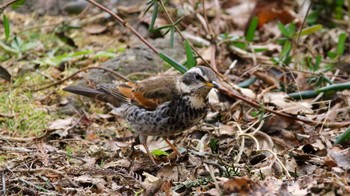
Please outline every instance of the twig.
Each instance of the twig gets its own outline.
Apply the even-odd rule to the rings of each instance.
[[[324,93],[325,92],[320,92],[322,93],[318,94],[318,96],[312,100],[312,103],[315,103],[316,102],[323,97]],[[336,70],[334,74],[331,79],[332,82],[334,82],[340,71],[341,70],[337,69]],[[326,86],[329,86],[330,85],[328,82]]]
[[[305,25],[306,19],[308,15],[310,10],[314,3],[314,0],[311,0],[311,2],[304,17],[302,24],[300,27],[300,28],[297,39],[297,46],[299,46],[300,39],[303,26]]]
[[[33,150],[21,147],[17,147],[5,146],[1,146],[0,148],[1,150],[7,152],[5,151],[9,151],[18,152],[25,153],[36,152]]]
[[[300,118],[296,116],[290,114],[284,113],[265,107],[264,110],[267,112],[269,112],[280,116],[309,124],[315,126],[321,125],[327,127],[334,128],[338,128],[348,126],[350,125],[350,121],[342,122],[331,122],[333,123],[327,122],[322,122],[305,119]],[[221,87],[220,86],[219,91],[222,93],[230,97],[235,99],[239,99],[258,109],[261,109],[261,105],[250,99],[242,96],[229,90],[228,90]]]
[[[108,13],[112,16],[125,27],[128,29],[136,36],[146,45],[155,53],[158,55],[159,55],[159,51],[150,43],[139,34],[132,26],[120,17],[107,8],[102,5],[98,3],[93,0],[86,0],[90,3],[94,5],[104,11]]]
[[[188,41],[180,30],[175,24],[173,20],[171,19],[170,15],[167,10],[163,2],[163,0],[159,0],[161,6],[165,13],[167,18],[174,27],[180,36],[181,36],[183,40],[187,40],[190,46],[195,53],[196,53],[197,57],[198,57],[203,61],[205,65],[211,68],[219,78],[223,80],[226,84],[232,87],[232,85],[228,82],[226,78],[222,76],[222,74],[218,72],[216,68],[212,67],[200,54],[198,51],[193,45],[190,41]],[[212,42],[214,41],[212,40],[211,40]]]
[[[32,140],[32,138],[24,138],[12,137],[0,135],[0,140],[4,140],[18,142],[27,142]]]
[[[121,78],[126,81],[130,81],[129,79],[118,73],[108,68],[103,67],[91,66],[92,67],[88,67],[81,69],[78,71],[74,73],[68,77],[51,84],[47,86],[37,89],[33,90],[36,91],[40,91],[51,87],[56,86],[63,83],[65,81],[73,77],[79,73],[90,69],[101,69],[112,73],[118,77]]]
[[[47,192],[51,192],[50,191],[41,186],[33,184],[33,183],[21,178],[18,178],[18,180],[24,183],[33,187],[38,190]],[[51,193],[53,193],[52,191]]]
[[[0,14],[2,14],[4,10],[12,4],[18,1],[19,0],[14,0],[12,1],[11,1],[0,6]]]
[[[205,27],[208,33],[209,33],[212,41],[213,39],[214,41],[215,37],[214,33],[210,26],[206,11],[205,4],[205,0],[201,0],[202,5],[203,9],[203,13],[206,25]],[[217,26],[219,26],[218,24]]]
[[[170,15],[164,4],[163,0],[159,0],[161,6],[164,11],[167,18],[174,27],[179,34],[182,38],[183,40],[187,40],[186,39],[180,30],[175,24],[171,17],[170,16]],[[188,41],[189,44],[192,49],[196,54],[206,65],[210,67],[210,64],[203,58],[192,44],[192,43]],[[220,73],[219,75],[221,75]]]
[[[261,149],[257,151],[263,151],[261,152],[265,151],[271,153],[277,161],[281,166],[282,168],[285,172],[288,178],[291,178],[291,176],[288,170],[282,162],[278,157],[276,153],[269,149]]]
[[[213,180],[216,190],[219,192],[219,195],[222,195],[222,191],[215,176],[213,169],[213,166],[208,164],[203,165],[206,167],[209,172],[210,175]]]

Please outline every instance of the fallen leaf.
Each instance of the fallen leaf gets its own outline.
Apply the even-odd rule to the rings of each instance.
[[[106,31],[107,29],[108,28],[104,25],[96,24],[92,24],[87,26],[86,26],[83,28],[85,32],[90,33],[88,34],[95,35],[100,34]]]
[[[350,169],[350,148],[344,149],[340,149],[342,148],[336,146],[334,147],[328,151],[329,156],[333,158],[337,165],[339,167],[347,170]]]

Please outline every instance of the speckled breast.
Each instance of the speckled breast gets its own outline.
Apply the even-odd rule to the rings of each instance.
[[[154,111],[149,111],[145,109],[135,106],[131,106],[127,108],[124,112],[124,118],[128,121],[130,125],[134,130],[140,134],[145,135],[154,135],[163,136],[172,135],[186,130],[190,128],[199,122],[203,118],[204,118],[207,112],[207,104],[202,108],[196,108],[192,107],[188,97],[185,96],[161,105]]]

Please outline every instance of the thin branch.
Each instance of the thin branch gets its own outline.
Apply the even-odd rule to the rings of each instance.
[[[11,1],[0,6],[0,14],[4,13],[3,12],[3,10],[4,10],[12,4],[18,1],[19,0],[14,0],[12,1]]]
[[[120,17],[107,8],[102,5],[98,3],[93,0],[86,0],[90,3],[94,5],[104,11],[108,13],[112,16],[125,27],[128,29],[136,36],[146,45],[155,53],[158,55],[159,55],[159,51],[150,43],[139,34],[132,26]]]
[[[303,26],[305,25],[306,19],[314,3],[314,0],[311,0],[311,2],[308,8],[304,18],[298,34],[297,41],[297,46],[299,46],[300,39]]]
[[[174,27],[179,34],[182,38],[184,40],[186,40],[186,39],[180,30],[175,24],[171,17],[162,0],[159,0],[161,6],[165,13],[167,18],[169,21]],[[196,54],[206,65],[210,67],[210,64],[203,58],[192,44],[192,43],[187,40],[190,46],[192,49]]]
[[[350,125],[350,121],[340,122],[323,122],[315,121],[307,119],[300,118],[296,116],[289,114],[281,112],[265,107],[264,109],[267,113],[268,112],[290,119],[292,119],[298,121],[315,126],[321,125],[326,127],[335,128],[345,127]],[[220,87],[219,90],[222,93],[232,98],[241,100],[258,109],[261,109],[261,105],[250,99],[233,92],[227,89]]]

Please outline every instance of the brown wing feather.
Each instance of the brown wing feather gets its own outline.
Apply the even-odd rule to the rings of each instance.
[[[163,76],[144,80],[136,83],[130,82],[118,85],[112,84],[99,84],[96,89],[93,89],[73,86],[65,88],[66,91],[68,91],[85,96],[99,99],[99,100],[111,103],[116,106],[120,105],[122,103],[130,102],[134,104],[149,110],[154,110],[159,105],[180,96],[181,92],[177,88],[177,83],[180,78],[176,76]]]
[[[159,105],[165,102],[169,101],[173,99],[181,94],[179,90],[177,88],[177,84],[176,84],[180,77],[176,76],[161,76],[163,77],[158,77],[145,80],[142,81],[137,83],[136,86],[133,91],[134,96],[136,100],[140,103],[143,103],[140,105],[144,105],[149,109],[154,109]]]

